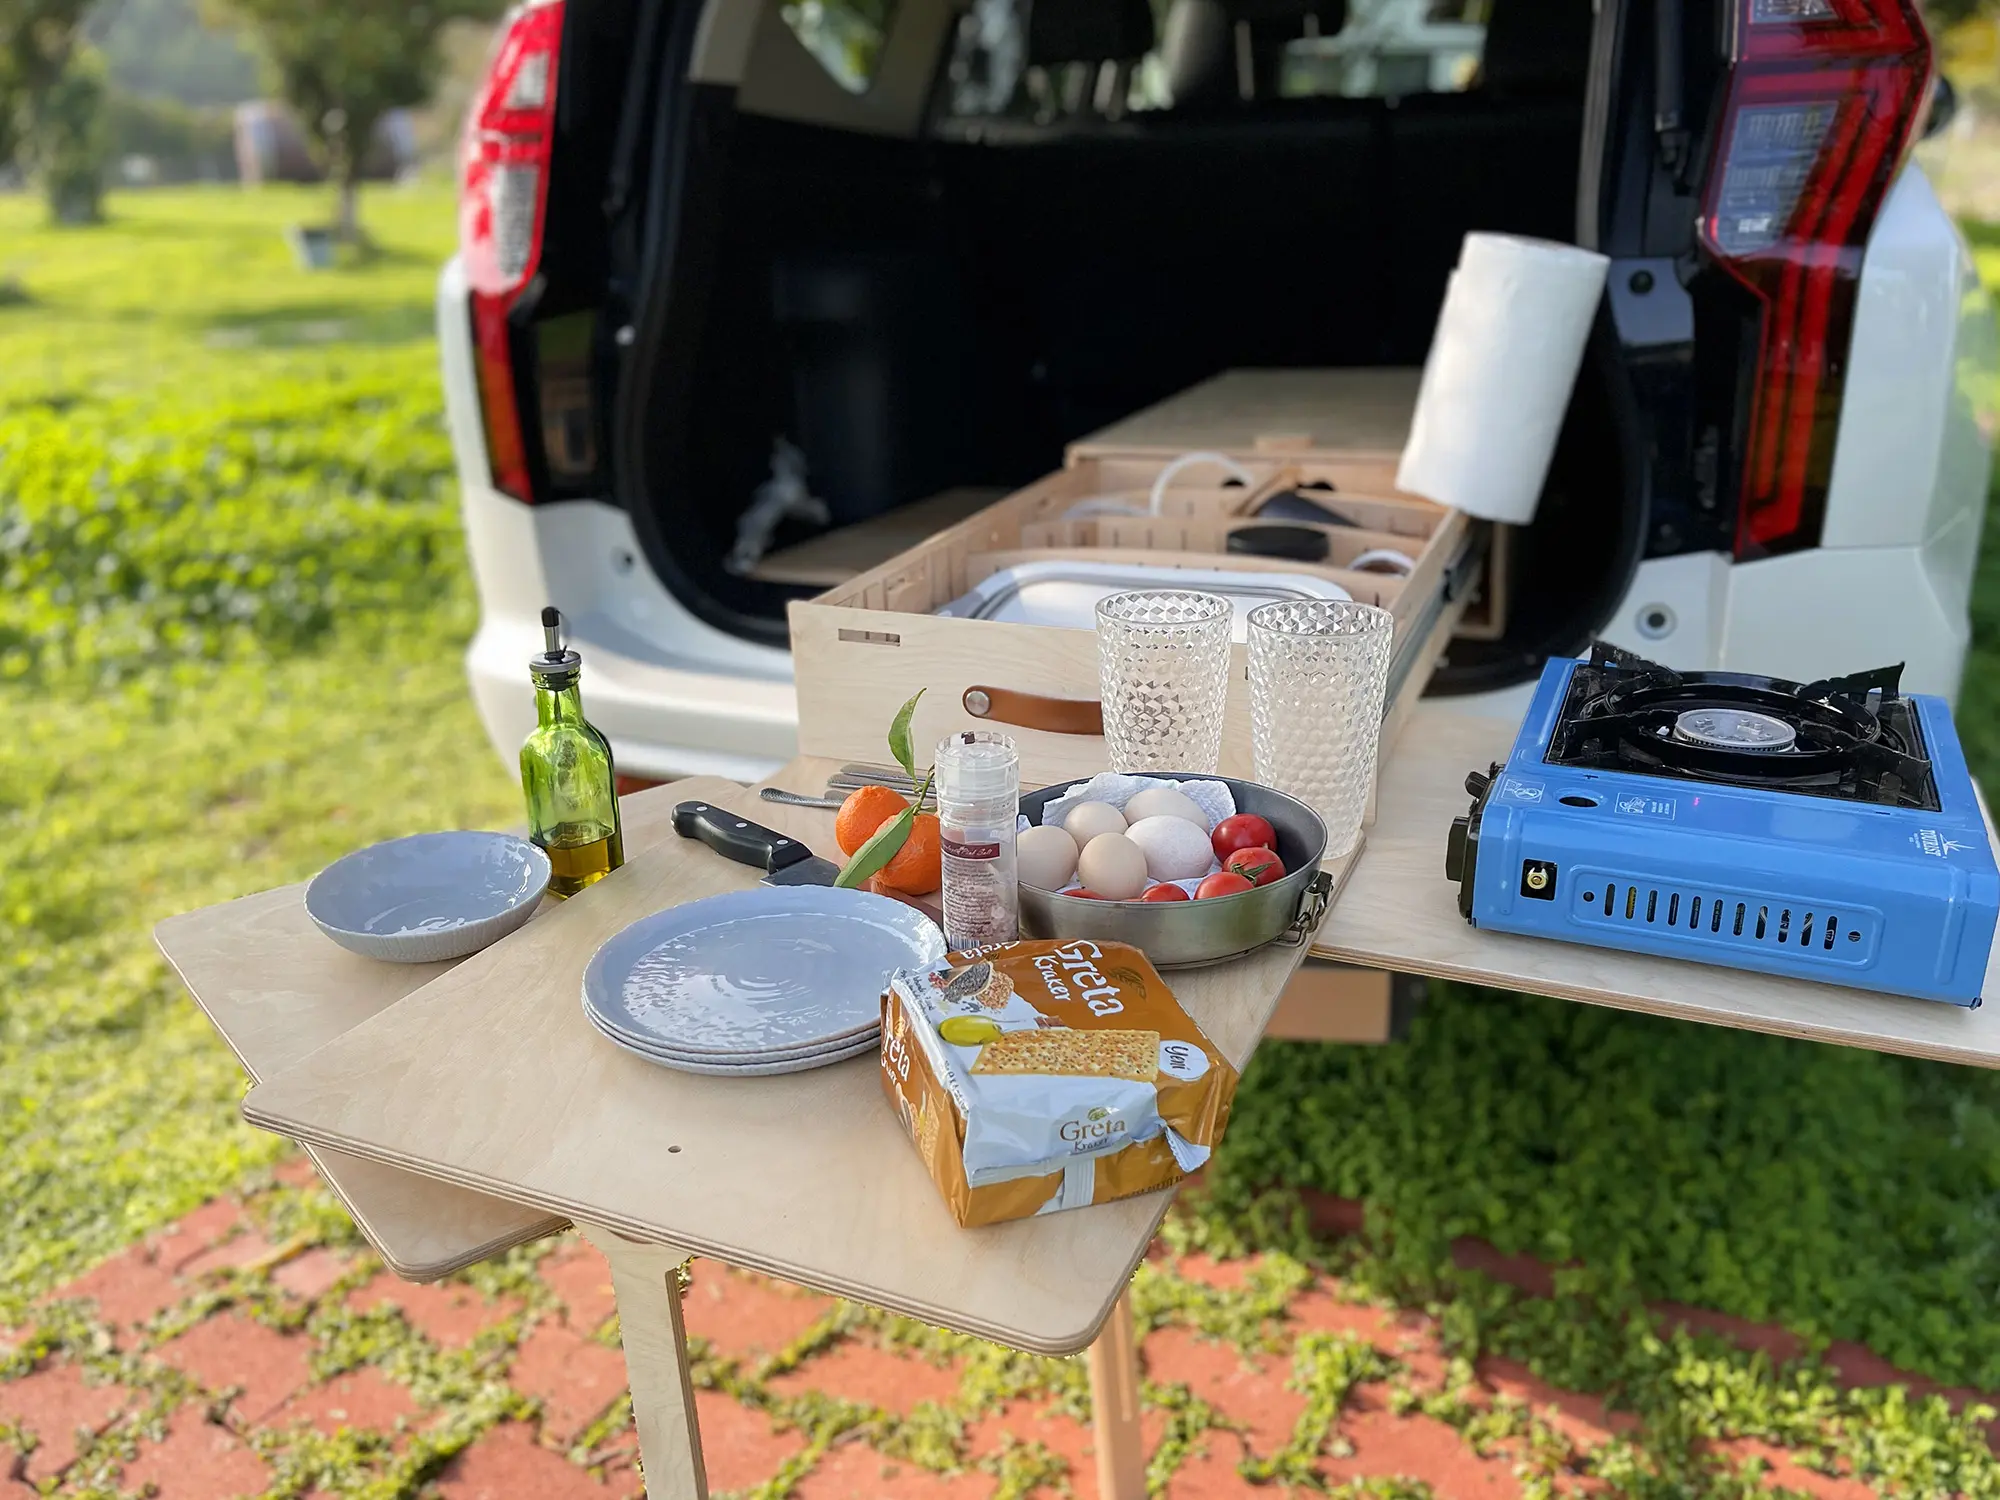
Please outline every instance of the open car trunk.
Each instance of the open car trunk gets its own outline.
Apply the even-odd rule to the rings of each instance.
[[[655,163],[639,343],[621,387],[613,482],[663,580],[698,615],[741,636],[784,643],[787,602],[816,593],[1061,463],[1065,444],[1230,367],[1420,366],[1462,235],[1473,228],[1574,239],[1590,31],[1587,19],[1514,40],[1526,63],[1508,68],[1496,20],[1481,83],[1463,94],[1284,99],[1041,125],[941,119],[922,137],[904,140],[741,112],[733,89],[694,83],[669,92],[662,159]],[[1505,549],[1510,609],[1504,637],[1455,645],[1438,685],[1468,691],[1529,678],[1549,653],[1579,650],[1612,609],[1637,561],[1640,505],[1628,464],[1636,446],[1617,363],[1608,346],[1587,361],[1537,523]],[[788,519],[746,550],[739,532],[760,488],[791,460],[780,445],[795,447],[827,524]]]

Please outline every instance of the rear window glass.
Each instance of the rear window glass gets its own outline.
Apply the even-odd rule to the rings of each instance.
[[[855,94],[865,93],[873,82],[881,60],[884,42],[894,18],[897,0],[787,0],[781,7],[782,17],[803,46],[841,87]]]
[[[1442,0],[1427,5],[1389,0],[1385,3],[1352,5],[1344,26],[1330,35],[1303,35],[1284,44],[1277,88],[1281,97],[1395,97],[1415,94],[1464,92],[1477,81],[1485,33],[1486,0]]]
[[[1031,66],[1027,46],[1028,0],[974,0],[959,23],[949,69],[946,105],[950,117],[1037,120],[1171,110],[1226,102],[1249,103],[1322,97],[1376,98],[1465,91],[1478,83],[1490,0],[1302,0],[1279,19],[1231,20],[1233,8],[1213,0],[1153,0],[1155,43],[1142,58]]]

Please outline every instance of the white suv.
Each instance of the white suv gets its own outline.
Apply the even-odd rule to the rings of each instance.
[[[589,663],[588,705],[629,776],[763,775],[792,754],[796,719],[784,607],[818,590],[753,566],[760,552],[974,486],[997,494],[1059,464],[1064,443],[1228,367],[1419,365],[1464,231],[1491,228],[1585,243],[1613,257],[1610,284],[1536,521],[1510,539],[1505,635],[1454,643],[1430,690],[1506,712],[1546,658],[1604,636],[1673,666],[1741,667],[1804,679],[1905,659],[1909,687],[1955,693],[1988,471],[1995,328],[1965,245],[1908,152],[1930,111],[1931,49],[1912,0],[1491,0],[1482,23],[1424,8],[1461,55],[1383,43],[1401,0],[1172,0],[1160,25],[1146,0],[547,0],[511,17],[465,136],[461,249],[438,288],[444,378],[483,617],[468,666],[487,729],[508,756],[533,722],[525,659],[540,645],[539,610],[559,605]],[[772,476],[800,463],[817,510]]]

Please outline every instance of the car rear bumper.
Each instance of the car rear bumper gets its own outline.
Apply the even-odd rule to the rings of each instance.
[[[754,782],[796,754],[796,709],[789,652],[728,637],[692,616],[651,573],[625,513],[610,504],[580,500],[529,506],[499,492],[492,484],[480,416],[463,270],[454,258],[440,274],[436,317],[448,424],[454,445],[468,550],[479,594],[481,623],[466,657],[475,702],[495,747],[510,765],[536,717],[526,661],[541,648],[540,610],[551,604],[563,611],[571,641],[585,657],[583,692],[587,715],[610,739],[620,774],[663,780],[704,773]]]
[[[570,618],[570,639],[585,659],[583,690],[586,715],[611,741],[618,774],[657,780],[712,774],[748,784],[766,777],[796,754],[796,707],[791,685],[664,666],[629,655],[596,637],[606,622],[588,614]],[[535,725],[535,707],[526,669],[528,657],[540,646],[538,619],[505,620],[487,616],[466,654],[467,670],[480,716],[496,746],[508,760]]]

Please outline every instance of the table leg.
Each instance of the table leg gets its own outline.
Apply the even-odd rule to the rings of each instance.
[[[1143,1500],[1146,1495],[1146,1458],[1140,1424],[1141,1401],[1135,1329],[1128,1291],[1120,1296],[1098,1338],[1088,1348],[1086,1356],[1092,1393],[1094,1444],[1100,1500]]]
[[[648,1500],[707,1500],[708,1487],[688,1363],[678,1270],[688,1255],[671,1247],[634,1242],[599,1226],[578,1224],[581,1231],[610,1261]]]

